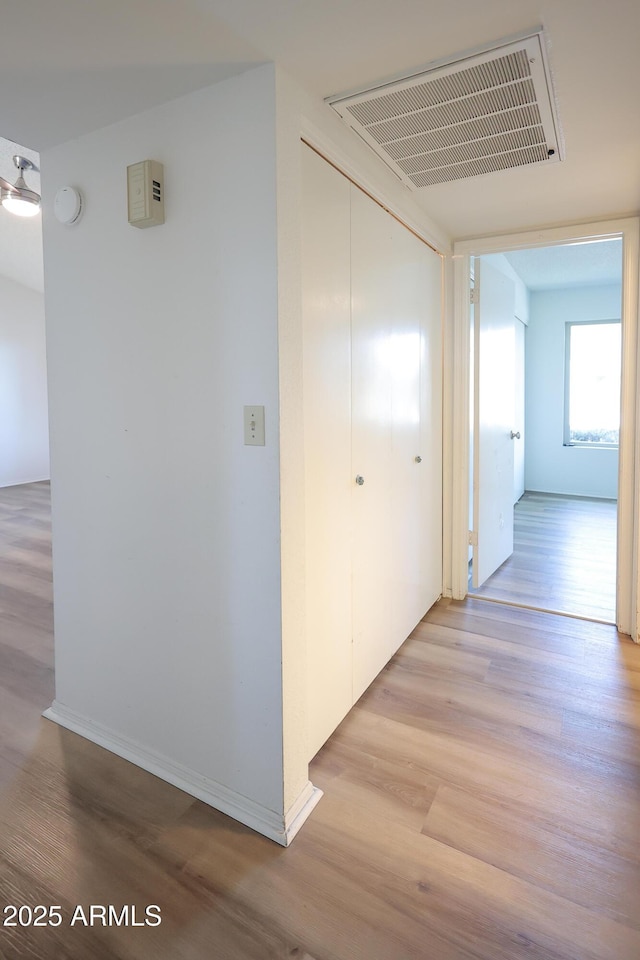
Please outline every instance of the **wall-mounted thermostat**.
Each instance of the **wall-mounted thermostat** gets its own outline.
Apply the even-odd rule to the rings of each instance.
[[[127,166],[128,210],[128,220],[131,225],[142,228],[164,224],[164,186],[163,165],[159,162],[151,160],[146,160]]]

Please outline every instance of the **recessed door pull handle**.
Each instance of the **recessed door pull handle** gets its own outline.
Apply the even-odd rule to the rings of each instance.
[[[520,431],[516,432],[511,431],[511,439],[520,439],[521,437]]]

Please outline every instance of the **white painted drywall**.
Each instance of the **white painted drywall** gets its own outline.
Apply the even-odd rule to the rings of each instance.
[[[49,450],[44,300],[43,294],[4,277],[0,277],[0,487],[49,479]]]
[[[278,387],[275,90],[273,66],[265,66],[48,151],[43,160],[43,193],[49,198],[44,229],[50,389],[54,540],[57,702],[120,736],[278,814],[283,806]],[[166,224],[141,231],[127,224],[126,166],[149,157],[165,164]],[[76,227],[62,227],[51,215],[50,203],[57,187],[68,182],[81,188],[86,210]],[[243,404],[263,403],[266,413],[266,446],[243,446]]]
[[[609,285],[532,292],[530,296],[530,316],[527,331],[526,364],[526,490],[607,498],[617,498],[618,451],[614,449],[596,449],[563,446],[565,346],[565,322],[621,318],[621,286]]]
[[[491,254],[483,256],[482,260],[490,263],[513,281],[515,285],[515,305],[514,310],[515,314],[525,325],[529,322],[530,300],[530,293],[527,287],[504,254]]]

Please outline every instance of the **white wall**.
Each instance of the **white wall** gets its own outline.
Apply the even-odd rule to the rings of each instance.
[[[522,280],[504,254],[491,254],[485,255],[482,259],[490,263],[513,281],[515,285],[515,315],[520,321],[526,325],[529,321],[530,301],[530,293],[527,287]]]
[[[48,479],[49,475],[49,454],[44,299],[42,293],[0,276],[0,487]]]
[[[569,321],[610,319],[621,318],[621,285],[607,285],[532,292],[530,302],[530,320],[527,332],[526,363],[526,486],[527,490],[608,498],[617,498],[618,450],[563,446],[565,345],[565,323]]]
[[[43,194],[50,199],[65,182],[82,188],[87,210],[75,228],[61,227],[46,209],[44,232],[50,385],[56,629],[56,719],[73,724],[91,723],[118,753],[139,749],[136,760],[190,777],[224,810],[224,797],[281,823],[283,811],[283,755],[281,651],[275,90],[272,66],[247,73],[49,151],[43,159]],[[141,231],[127,224],[126,165],[147,158],[162,161],[165,169],[166,225]],[[263,404],[266,409],[266,447],[243,446],[243,404]]]

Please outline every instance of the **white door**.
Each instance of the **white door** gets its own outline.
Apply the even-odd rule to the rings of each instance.
[[[423,284],[422,305],[420,387],[421,406],[419,455],[423,458],[419,466],[420,477],[419,481],[422,504],[421,559],[419,611],[420,619],[442,594],[442,562],[443,540],[442,509],[442,302],[442,261],[439,255],[424,245],[422,270]]]
[[[304,414],[305,430],[307,708],[311,758],[442,592],[441,258],[311,151],[303,148],[303,241],[302,245]]]
[[[394,564],[392,570],[392,617],[396,634],[404,640],[440,595],[442,586],[441,557],[442,552],[441,375],[441,258],[395,220],[391,226],[394,254],[392,334],[390,344],[392,443],[392,528]]]
[[[389,346],[389,360],[391,379],[391,442],[392,492],[391,509],[394,564],[390,570],[393,626],[403,638],[407,637],[427,608],[421,610],[422,553],[425,536],[422,488],[425,477],[422,459],[421,432],[421,317],[426,297],[426,278],[423,263],[424,244],[394,220],[391,225],[394,252],[392,286],[394,292],[391,336]]]
[[[351,442],[351,376],[350,183],[309,148],[303,146],[302,157],[303,189],[302,286],[305,452],[306,535],[307,718],[309,734],[309,757],[313,756],[352,707],[351,538],[351,501],[353,490],[350,476]]]
[[[393,522],[391,504],[392,476],[391,444],[392,384],[390,359],[393,330],[393,263],[392,218],[359,190],[353,189],[351,196],[351,252],[352,414],[353,558],[353,700],[357,699],[393,654],[392,603],[390,586],[393,566]]]
[[[354,701],[364,691],[439,596],[442,583],[441,298],[441,258],[363,194],[352,189],[352,377],[353,569]]]
[[[474,483],[474,525],[477,541],[473,555],[472,580],[474,588],[480,587],[513,552],[514,442],[515,393],[514,380],[515,356],[515,336],[514,323],[515,289],[511,280],[486,262],[476,257],[474,271],[476,297],[475,322]]]
[[[515,405],[514,430],[521,437],[514,440],[514,504],[520,499],[525,491],[525,461],[524,448],[525,426],[525,360],[526,326],[517,316],[514,320],[515,342]]]

